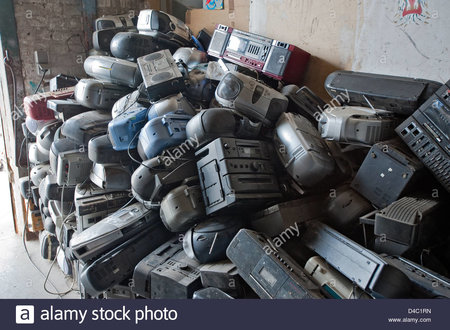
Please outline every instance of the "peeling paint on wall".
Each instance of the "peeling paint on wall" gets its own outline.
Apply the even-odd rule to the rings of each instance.
[[[450,79],[450,55],[448,47],[450,43],[450,19],[450,7],[446,0],[365,0],[353,1],[331,0],[323,1],[301,0],[260,0],[250,2],[250,31],[294,44],[306,50],[313,55],[304,83],[322,96],[326,96],[323,86],[324,79],[332,71],[342,69],[392,74],[436,80],[443,82]]]
[[[450,22],[447,18],[450,14],[450,9],[446,0],[403,0],[393,1],[384,0],[376,2],[364,1],[364,10],[366,14],[363,18],[360,36],[356,44],[353,68],[373,72],[424,78],[445,82],[450,78],[450,55],[448,48],[450,37],[447,32],[450,28]]]

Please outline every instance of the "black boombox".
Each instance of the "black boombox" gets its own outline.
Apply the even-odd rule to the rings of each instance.
[[[415,112],[395,130],[414,153],[425,165],[433,174],[440,183],[450,192],[450,81],[448,81]]]
[[[314,283],[308,276],[303,268],[298,265],[285,251],[276,248],[271,240],[264,235],[247,229],[241,229],[231,242],[226,253],[228,258],[236,265],[241,276],[253,290],[257,293],[260,298],[271,299],[319,299],[324,297],[319,286]]]
[[[218,138],[195,153],[198,158],[197,164],[201,186],[207,214],[231,210],[242,205],[249,208],[256,207],[263,207],[268,203],[272,203],[282,197],[280,189],[275,172],[275,167],[272,162],[269,143],[255,140],[246,140],[231,138]]]
[[[93,296],[97,295],[111,287],[131,277],[134,269],[140,260],[167,240],[171,234],[163,226],[159,219],[155,218],[147,227],[116,248],[90,263],[84,268],[80,278],[83,285],[87,293]]]
[[[136,265],[133,275],[133,292],[143,297],[147,298],[151,298],[151,274],[154,269],[167,261],[167,260],[183,250],[182,244],[180,238],[177,236],[167,241],[144,258]]]

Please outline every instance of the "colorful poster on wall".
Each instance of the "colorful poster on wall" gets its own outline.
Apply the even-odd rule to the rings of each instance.
[[[223,1],[224,0],[203,0],[203,9],[212,10],[220,10],[224,8]]]
[[[419,25],[423,23],[428,25],[431,14],[428,8],[428,4],[426,0],[398,0],[398,9],[393,21],[400,26],[405,26],[412,23]]]

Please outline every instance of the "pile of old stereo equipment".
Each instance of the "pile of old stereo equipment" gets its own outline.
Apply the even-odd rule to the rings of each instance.
[[[33,212],[40,212],[45,229],[40,235],[42,258],[56,260],[63,271],[77,280],[82,297],[231,299],[236,298],[433,298],[450,296],[449,192],[450,188],[450,85],[426,80],[343,71],[330,74],[324,84],[333,101],[327,103],[306,87],[298,87],[310,55],[294,46],[220,25],[210,37],[204,30],[195,39],[187,26],[170,15],[153,10],[142,10],[136,25],[126,17],[104,17],[97,20],[94,36],[95,49],[83,64],[89,78],[81,79],[60,75],[51,80],[51,91],[25,97],[30,177],[20,179],[24,197],[34,203]]]

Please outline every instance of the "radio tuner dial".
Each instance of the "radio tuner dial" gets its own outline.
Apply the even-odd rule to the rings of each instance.
[[[258,171],[262,168],[262,164],[261,164],[258,162],[252,162],[250,166],[251,169],[256,172],[257,171]]]

